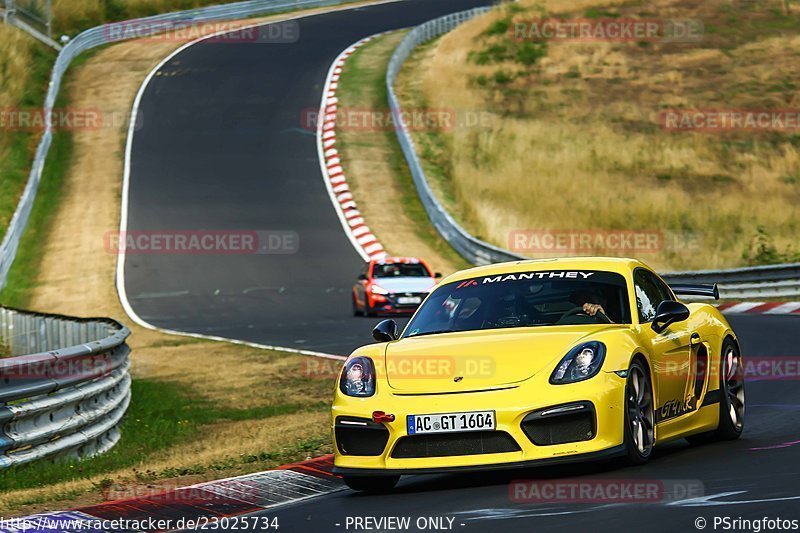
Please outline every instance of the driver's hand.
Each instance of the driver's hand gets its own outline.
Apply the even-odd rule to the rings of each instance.
[[[589,303],[585,303],[582,308],[584,312],[590,316],[595,316],[599,312],[605,315],[605,311],[601,305]]]

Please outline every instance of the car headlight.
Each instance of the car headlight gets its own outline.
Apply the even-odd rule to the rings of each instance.
[[[560,362],[550,377],[550,384],[561,384],[572,383],[588,379],[597,374],[602,366],[605,356],[606,348],[603,343],[596,341],[591,341],[577,346],[570,350],[567,354]]]
[[[355,397],[369,397],[374,395],[375,391],[375,366],[373,360],[368,357],[355,357],[348,360],[345,364],[340,378],[340,382],[339,386],[342,393],[348,396]]]
[[[375,285],[374,284],[371,288],[371,292],[374,294],[383,295],[387,295],[391,292],[379,286]]]

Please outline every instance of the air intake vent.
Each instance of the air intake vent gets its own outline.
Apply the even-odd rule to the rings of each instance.
[[[378,456],[383,453],[389,438],[389,431],[384,425],[375,423],[371,420],[353,417],[337,417],[335,427],[335,436],[337,448],[341,454],[355,456]]]
[[[591,440],[596,435],[596,418],[593,405],[589,401],[553,407],[533,412],[526,416],[521,425],[523,431],[535,445],[544,446]]]
[[[392,453],[392,458],[416,458],[473,455],[514,452],[522,450],[517,443],[508,433],[501,431],[477,431],[458,433],[405,436],[399,440]]]

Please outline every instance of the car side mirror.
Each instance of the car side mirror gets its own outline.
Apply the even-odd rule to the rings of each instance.
[[[357,279],[360,280],[367,280],[367,275],[365,274],[359,274]]]
[[[670,300],[665,300],[660,303],[656,311],[656,315],[652,322],[651,327],[655,332],[660,334],[662,332],[673,323],[685,321],[690,317],[690,310],[682,303]]]
[[[374,339],[379,342],[388,342],[397,340],[398,336],[398,330],[396,322],[394,320],[388,319],[380,322],[374,329],[372,333]]]
[[[437,279],[442,278],[442,274],[438,272],[437,271],[434,275],[434,279],[435,278]]]

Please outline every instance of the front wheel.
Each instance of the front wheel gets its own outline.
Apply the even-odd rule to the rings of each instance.
[[[372,493],[378,493],[387,492],[393,489],[399,481],[400,476],[342,476],[346,485],[353,490]]]
[[[648,461],[655,443],[653,391],[649,373],[640,361],[634,360],[629,369],[626,384],[625,417],[625,431],[624,436],[628,462],[632,464],[642,464]]]
[[[353,295],[352,298],[352,308],[353,316],[363,316],[364,313],[359,309],[357,301],[355,295]]]

